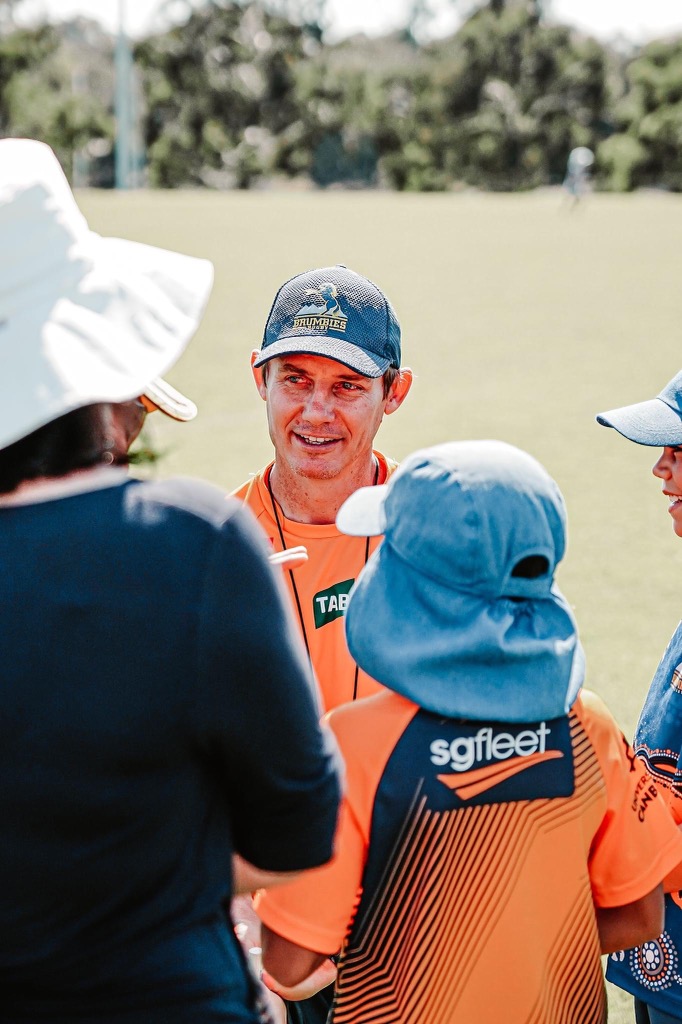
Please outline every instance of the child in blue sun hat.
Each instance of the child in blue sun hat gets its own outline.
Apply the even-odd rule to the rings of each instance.
[[[352,589],[346,616],[347,645],[360,666],[386,686],[384,692],[335,709],[327,716],[346,762],[346,789],[334,861],[311,876],[262,895],[258,909],[263,922],[265,981],[287,999],[305,998],[329,977],[329,957],[339,958],[331,1022],[338,1024],[377,1019],[403,1024],[440,1020],[522,1024],[541,1019],[559,1023],[604,1024],[606,1011],[600,956],[629,942],[653,939],[662,927],[662,877],[679,862],[682,840],[666,807],[603,703],[583,688],[584,660],[572,611],[553,578],[566,546],[566,510],[558,485],[532,456],[500,441],[468,441],[438,445],[410,455],[386,484],[358,489],[339,510],[337,527],[350,535],[385,535]]]

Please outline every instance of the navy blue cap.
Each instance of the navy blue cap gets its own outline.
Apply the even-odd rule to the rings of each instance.
[[[278,291],[267,320],[260,354],[254,364],[257,368],[273,357],[300,354],[318,355],[338,361],[356,372],[372,378],[379,377],[390,367],[399,367],[401,358],[401,331],[396,315],[388,299],[374,283],[344,266],[339,265],[304,272],[287,281]]]
[[[643,445],[661,447],[682,445],[682,371],[680,371],[654,399],[619,408],[598,414],[595,419],[602,425],[612,427],[628,439]]]

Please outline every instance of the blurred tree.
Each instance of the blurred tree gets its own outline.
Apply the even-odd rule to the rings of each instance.
[[[21,0],[0,0],[0,28],[3,32],[15,28],[15,18],[14,16],[15,10],[20,4]]]
[[[325,43],[329,0],[165,0],[175,11],[184,4],[186,24],[148,38],[135,48],[145,96],[144,132],[151,184],[247,188],[271,174],[306,175],[319,186],[383,184],[397,189],[428,190],[472,186],[497,189],[528,188],[562,180],[569,150],[581,145],[596,150],[595,177],[607,188],[630,188],[655,183],[682,190],[682,41],[650,44],[627,63],[592,39],[546,20],[547,0],[450,0],[465,20],[453,36],[426,44],[433,0],[411,0],[404,30],[377,40],[359,36],[336,45]],[[68,168],[79,154],[97,154],[100,163],[111,158],[111,39],[104,48],[75,31],[71,40],[57,28],[17,29],[9,26],[17,0],[0,0],[0,132],[32,134],[52,142]]]
[[[270,11],[278,16],[304,28],[318,41],[322,39],[324,32],[329,26],[328,0],[267,0],[266,5]]]
[[[110,104],[107,108],[107,88],[102,92],[86,68],[80,76],[80,86],[76,88],[79,77],[75,69],[79,62],[78,35],[71,25],[59,26],[42,25],[34,29],[17,29],[0,35],[0,135],[33,137],[47,142],[57,153],[66,171],[70,176],[76,153],[83,150],[95,140],[108,144],[113,129]],[[104,37],[101,32],[86,39],[88,48],[101,44]],[[93,55],[91,67],[97,75],[101,58]]]
[[[597,159],[604,172],[604,186],[616,190],[646,185],[661,185],[676,191],[682,191],[682,38],[653,41],[630,61],[625,72],[627,88],[614,110],[614,121],[619,133],[597,150]]]
[[[515,7],[524,8],[538,18],[546,13],[551,4],[551,0],[449,0],[450,4],[466,19],[476,12],[488,8],[493,14],[500,15],[508,8]]]
[[[446,180],[490,188],[526,188],[562,180],[568,152],[578,144],[593,147],[602,128],[607,100],[607,61],[603,50],[597,43],[563,27],[546,24],[540,14],[540,4],[509,0],[505,3],[480,5],[452,38],[433,43],[429,49],[431,68],[429,78],[440,94],[442,104],[441,129],[435,134],[432,149],[435,168],[440,169]]]
[[[590,121],[601,113],[603,78],[598,62],[583,81],[572,82],[570,68],[581,61],[581,53],[570,53],[571,34],[528,41],[527,36],[539,27],[535,8],[513,3],[500,15],[486,7],[477,10],[457,36],[424,47],[416,46],[416,29],[381,40],[354,39],[319,52],[314,59],[297,65],[295,78],[300,118],[277,139],[277,167],[292,175],[307,171],[320,185],[338,181],[369,184],[376,179],[398,189],[443,189],[458,181],[488,187],[523,187],[554,178],[561,182],[568,152],[574,145],[591,141]],[[557,43],[570,51],[548,66],[546,58]],[[528,108],[540,95],[546,100],[551,99],[533,115]],[[426,12],[425,6],[417,3],[411,11],[415,17]],[[550,129],[556,133],[549,154],[545,151]],[[547,86],[556,78],[556,97]],[[582,124],[575,127],[574,118],[579,111]]]
[[[299,105],[294,86],[295,66],[320,45],[303,26],[296,25],[257,1],[246,6],[227,0],[213,2],[193,11],[187,23],[164,34],[147,39],[136,47],[136,59],[143,72],[148,111],[144,128],[152,184],[168,187],[191,184],[218,187],[247,187],[270,170],[275,137],[298,119]]]
[[[45,60],[56,52],[60,41],[51,26],[43,26],[36,30],[17,30],[0,36],[0,130],[7,135],[11,128],[11,118],[7,103],[7,90],[15,75],[40,66]]]
[[[324,50],[296,66],[296,93],[299,104],[299,118],[278,141],[276,164],[278,169],[292,176],[304,170],[321,186],[341,182],[357,185],[371,185],[379,180],[381,157],[400,149],[408,141],[405,122],[412,119],[414,92],[412,80],[424,57],[399,33],[385,40],[373,40],[360,36]]]
[[[429,25],[434,15],[431,0],[411,0],[406,28],[406,38],[415,46],[419,46],[424,39],[428,30]]]

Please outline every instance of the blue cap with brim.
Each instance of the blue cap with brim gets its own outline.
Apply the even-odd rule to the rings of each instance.
[[[656,398],[598,414],[596,418],[598,423],[615,429],[629,440],[643,445],[661,447],[682,445],[682,370],[666,386]]]
[[[358,373],[371,378],[380,377],[390,366],[399,368],[401,355],[401,331],[395,312],[384,294],[373,282],[342,265],[306,271],[287,281],[278,291],[267,319],[261,350],[254,364],[257,368],[275,357],[302,355],[322,356],[339,362]]]
[[[360,489],[343,505],[336,522],[341,531],[353,534],[385,533],[384,539],[360,575],[352,591],[346,615],[346,632],[349,649],[362,669],[389,688],[436,714],[469,719],[520,722],[556,718],[568,712],[584,679],[584,658],[572,612],[552,579],[565,547],[565,507],[557,485],[532,456],[500,441],[452,442],[413,453],[384,486]],[[529,576],[522,567],[535,567]]]

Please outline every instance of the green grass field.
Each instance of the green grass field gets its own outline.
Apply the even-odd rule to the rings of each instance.
[[[682,292],[679,281],[679,254],[682,241],[682,197],[660,194],[592,196],[572,212],[557,191],[525,195],[401,195],[378,193],[84,193],[78,198],[94,229],[210,257],[216,266],[216,285],[204,323],[186,354],[167,377],[198,401],[201,416],[187,427],[153,419],[153,441],[168,452],[159,472],[198,474],[230,489],[271,458],[263,405],[250,380],[249,351],[260,344],[264,322],[277,286],[289,276],[314,266],[344,263],[378,281],[393,301],[404,329],[403,361],[414,369],[417,383],[402,410],[385,421],[379,436],[380,447],[398,459],[419,446],[456,438],[498,438],[524,447],[544,463],[563,489],[569,509],[569,549],[559,580],[576,611],[588,660],[588,685],[603,696],[626,732],[631,735],[653,670],[682,610],[682,588],[675,579],[682,563],[682,544],[674,537],[659,483],[649,473],[656,451],[634,445],[594,422],[597,411],[654,396],[682,364]],[[611,1024],[629,1024],[633,1019],[628,1000],[611,991]]]

